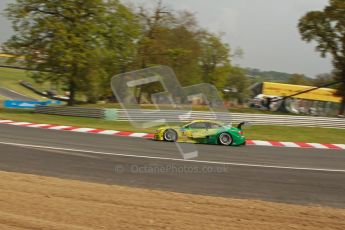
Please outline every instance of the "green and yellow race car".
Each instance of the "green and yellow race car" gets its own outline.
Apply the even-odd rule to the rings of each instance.
[[[245,145],[246,141],[244,136],[242,127],[248,123],[242,122],[236,127],[219,122],[215,121],[200,120],[196,120],[182,126],[169,126],[161,127],[157,129],[154,135],[154,140],[157,140],[171,142],[186,142],[191,143],[212,144],[216,144],[230,146],[230,145],[235,146]]]

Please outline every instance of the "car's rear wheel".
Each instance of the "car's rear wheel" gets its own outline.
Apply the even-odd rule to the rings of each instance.
[[[172,129],[169,129],[165,131],[163,135],[164,140],[170,142],[176,142],[178,138],[178,135],[176,131]]]
[[[232,144],[233,140],[231,135],[228,133],[221,133],[218,138],[218,143],[222,145],[228,146]]]

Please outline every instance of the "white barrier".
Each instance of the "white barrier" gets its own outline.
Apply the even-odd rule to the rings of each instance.
[[[189,121],[199,119],[212,120],[216,119],[214,113],[203,111],[190,111],[168,110],[134,110],[112,109],[99,109],[76,107],[63,107],[41,106],[37,106],[35,110],[36,113],[41,113],[58,115],[73,116],[86,117],[101,118],[109,120],[124,121],[150,122],[163,119],[167,122],[172,122]],[[293,126],[315,127],[332,128],[338,128],[345,129],[345,119],[343,118],[322,117],[306,116],[282,115],[258,114],[234,113],[228,112],[230,113],[218,113],[217,115],[220,120],[224,122],[229,122],[238,123],[244,121],[250,121],[254,125],[270,125]]]
[[[232,122],[237,123],[243,121],[249,121],[257,125],[271,125],[294,126],[314,127],[333,128],[340,128],[345,129],[345,119],[343,118],[320,117],[308,116],[280,115],[260,114],[235,113],[227,113],[217,114],[222,118],[221,120],[225,122]],[[214,113],[200,111],[184,112],[172,110],[162,110],[153,114],[151,110],[131,110],[129,114],[126,110],[119,109],[117,113],[117,120],[122,121],[127,121],[130,119],[136,121],[149,121],[161,119],[164,119],[168,122],[188,121],[198,119],[203,119],[210,120],[215,119]]]

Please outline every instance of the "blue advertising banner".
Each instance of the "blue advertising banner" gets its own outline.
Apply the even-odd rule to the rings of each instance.
[[[61,102],[59,101],[42,101],[44,102],[36,101],[27,101],[9,100],[5,100],[3,104],[5,108],[35,108],[36,105],[40,105],[47,106],[53,104],[61,104]]]

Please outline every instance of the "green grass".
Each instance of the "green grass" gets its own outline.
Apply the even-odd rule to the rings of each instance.
[[[35,86],[39,86],[27,75],[27,71],[14,69],[4,68],[0,68],[0,87],[2,87],[10,89],[29,97],[34,98],[39,100],[43,100],[44,98],[36,94],[22,86],[18,83],[22,80],[25,80],[31,83]]]
[[[249,127],[244,130],[245,135],[248,139],[255,140],[283,141],[301,142],[318,143],[324,143],[345,144],[345,129],[317,128],[319,127],[299,127],[277,126],[265,126],[261,125],[259,126],[255,126]]]
[[[269,126],[252,126],[245,128],[245,135],[248,139],[257,140],[284,141],[304,142],[327,143],[334,143],[345,144],[345,129],[314,128],[304,127]],[[129,122],[107,121],[99,119],[70,117],[39,114],[32,113],[32,110],[15,110],[0,108],[0,119],[10,119],[16,121],[23,121],[37,123],[44,123],[60,125],[64,125],[84,127],[106,129],[123,131],[144,132],[152,133],[156,128],[142,129],[134,128]]]
[[[155,130],[154,128],[150,129],[140,129],[132,127],[129,122],[109,121],[104,120],[100,119],[90,118],[82,118],[76,117],[60,116],[40,114],[35,114],[32,110],[28,109],[29,110],[21,109],[16,110],[14,109],[10,109],[0,108],[0,119],[8,119],[16,121],[21,121],[37,123],[43,123],[61,125],[75,126],[84,127],[106,129],[123,131],[144,132],[152,132]]]
[[[2,103],[2,101],[9,99],[5,97],[1,95],[0,95],[0,103]]]

